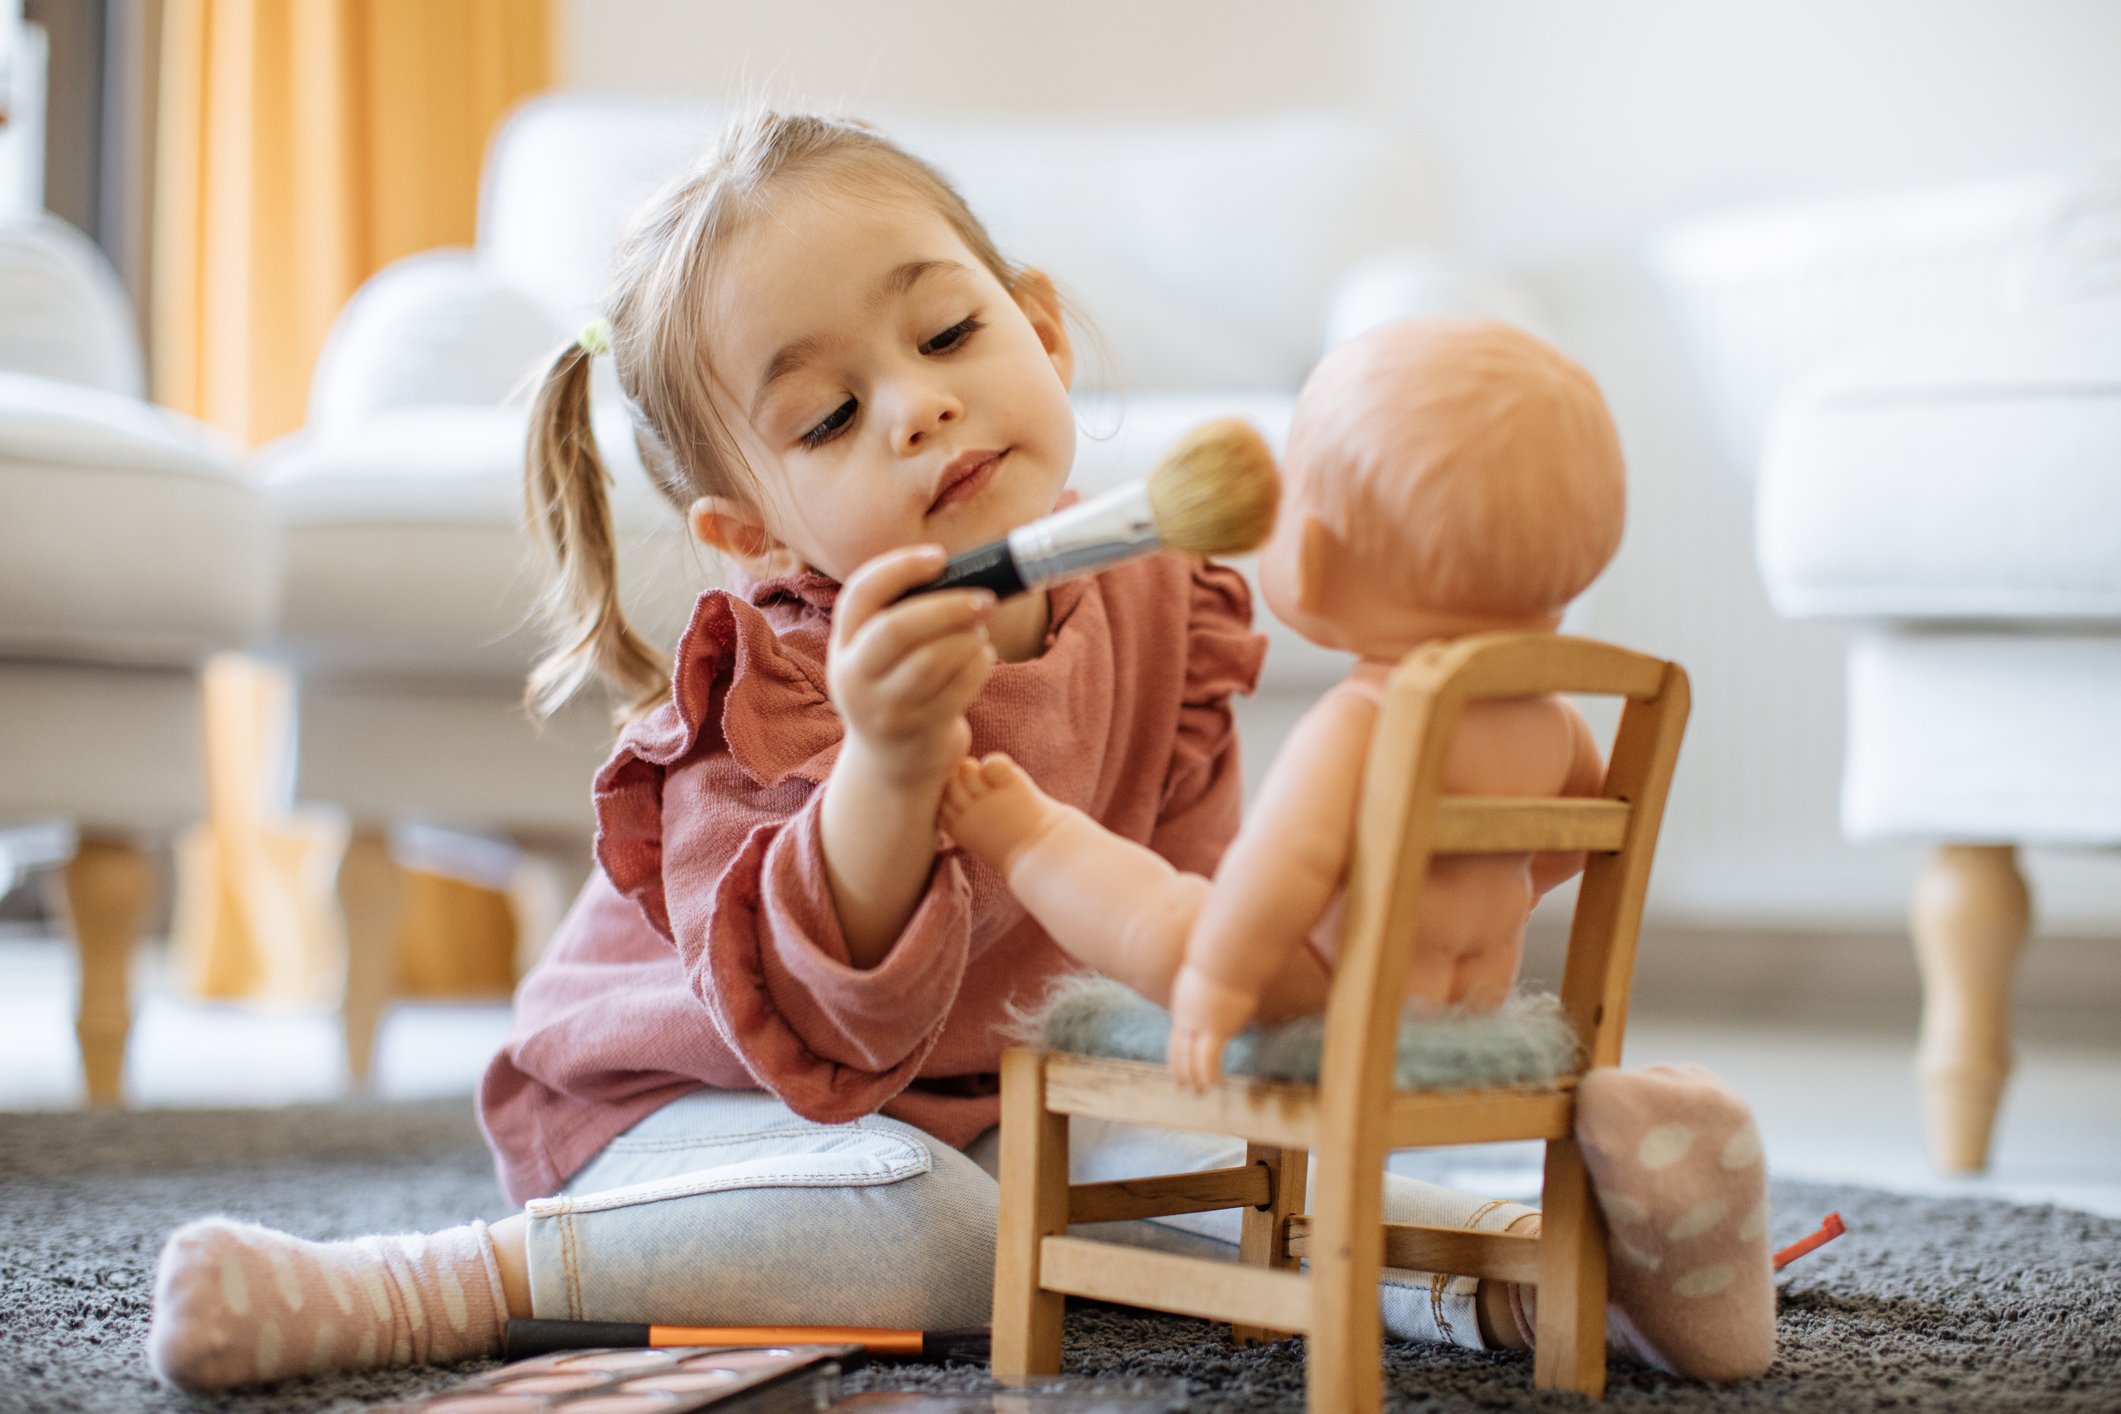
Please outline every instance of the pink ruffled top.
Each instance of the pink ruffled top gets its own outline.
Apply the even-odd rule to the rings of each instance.
[[[825,646],[837,582],[808,574],[703,594],[677,650],[672,699],[627,730],[594,783],[598,869],[517,993],[512,1037],[486,1070],[478,1110],[511,1202],[550,1193],[639,1117],[698,1087],[769,1090],[802,1117],[831,1124],[882,1111],[961,1147],[998,1121],[995,1075],[1012,1006],[1033,1002],[1071,963],[986,866],[955,849],[941,851],[923,899],[886,957],[869,970],[852,966],[825,881],[818,810],[843,731],[826,691]],[[1167,553],[1054,588],[1042,655],[998,668],[969,713],[974,754],[1005,750],[1049,793],[1188,870],[1210,874],[1238,826],[1242,790],[1229,698],[1254,689],[1264,650],[1243,580],[1230,569]]]

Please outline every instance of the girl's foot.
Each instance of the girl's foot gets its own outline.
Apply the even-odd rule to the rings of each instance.
[[[938,821],[956,843],[1006,877],[1051,822],[1058,808],[1010,757],[996,752],[979,761],[962,760],[946,787]]]
[[[1609,1233],[1608,1343],[1615,1351],[1668,1372],[1717,1382],[1755,1376],[1766,1371],[1774,1355],[1775,1294],[1768,1246],[1765,1168],[1759,1138],[1746,1103],[1701,1066],[1650,1066],[1637,1071],[1593,1068],[1579,1084],[1576,1130]],[[1536,1318],[1536,1291],[1513,1287],[1527,1341]]]
[[[214,1390],[337,1369],[450,1362],[496,1354],[508,1310],[490,1234],[482,1221],[429,1235],[377,1236],[321,1244],[223,1217],[189,1222],[171,1234],[158,1265],[147,1354],[161,1380],[191,1390]]]

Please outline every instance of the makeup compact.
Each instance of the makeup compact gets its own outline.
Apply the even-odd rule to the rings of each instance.
[[[811,1414],[829,1407],[838,1396],[840,1374],[864,1364],[865,1352],[853,1344],[756,1348],[587,1349],[555,1353],[505,1366],[412,1402],[386,1406],[382,1414],[673,1414],[709,1409],[721,1414]]]

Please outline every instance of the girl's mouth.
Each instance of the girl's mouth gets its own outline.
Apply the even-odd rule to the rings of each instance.
[[[949,507],[973,499],[991,483],[1007,451],[973,454],[959,458],[944,475],[940,489],[929,509],[931,515]]]

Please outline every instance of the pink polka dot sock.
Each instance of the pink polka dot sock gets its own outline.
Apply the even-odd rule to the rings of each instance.
[[[374,1236],[324,1244],[221,1217],[188,1223],[169,1236],[158,1265],[147,1354],[157,1376],[166,1383],[190,1390],[215,1390],[340,1369],[451,1362],[498,1353],[508,1309],[487,1225],[479,1221],[430,1235]]]
[[[1652,1066],[1630,1072],[1598,1067],[1585,1075],[1579,1087],[1576,1131],[1609,1232],[1608,1346],[1619,1353],[1667,1372],[1716,1382],[1751,1377],[1765,1372],[1774,1355],[1775,1295],[1767,1243],[1766,1177],[1760,1140],[1745,1102],[1701,1066]],[[1536,1307],[1536,1293],[1519,1288],[1519,1308],[1528,1341]]]

